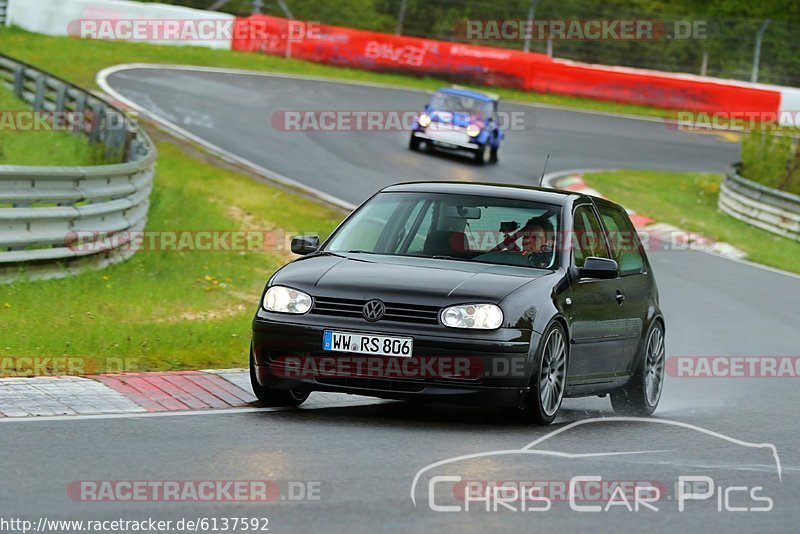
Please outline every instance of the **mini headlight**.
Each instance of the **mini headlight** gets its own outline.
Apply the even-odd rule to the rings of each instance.
[[[476,137],[480,134],[481,130],[477,125],[471,124],[466,128],[466,132],[468,136],[472,137]]]
[[[469,304],[449,307],[443,310],[441,314],[441,321],[445,326],[453,328],[487,329],[487,330],[499,328],[503,321],[503,312],[498,306],[491,304]]]
[[[281,286],[271,286],[264,295],[263,306],[265,310],[282,313],[301,314],[307,313],[311,309],[312,303],[311,297],[306,293],[293,289]]]
[[[420,126],[424,128],[428,126],[431,122],[431,120],[430,116],[425,113],[422,113],[419,117],[418,122]]]

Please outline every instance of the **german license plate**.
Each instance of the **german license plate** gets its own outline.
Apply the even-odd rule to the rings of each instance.
[[[413,337],[400,337],[325,330],[323,336],[323,351],[330,351],[402,357],[411,357],[413,352]]]

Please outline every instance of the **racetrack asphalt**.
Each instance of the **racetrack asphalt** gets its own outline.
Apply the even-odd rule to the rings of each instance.
[[[640,453],[616,456],[547,456],[508,454],[446,465],[424,474],[416,490],[416,507],[409,496],[415,475],[429,464],[465,454],[518,449],[567,423],[614,415],[607,399],[568,399],[554,427],[519,427],[503,421],[494,410],[389,402],[269,412],[14,423],[0,423],[3,483],[0,487],[0,516],[93,518],[269,517],[271,532],[429,532],[534,531],[549,528],[565,531],[696,531],[710,527],[727,531],[795,532],[800,513],[799,378],[668,378],[657,417],[716,432],[741,441],[733,442],[694,429],[639,421],[611,421],[570,429],[547,442],[550,450],[581,455],[631,451]],[[545,155],[551,153],[548,171],[578,168],[647,168],[719,171],[737,159],[738,145],[713,136],[676,132],[662,123],[503,103],[503,108],[535,115],[534,129],[510,132],[497,166],[481,168],[455,158],[409,153],[406,133],[290,133],[273,130],[270,119],[275,111],[309,109],[420,109],[426,99],[424,93],[290,78],[148,69],[112,73],[107,82],[120,94],[197,136],[264,167],[355,204],[381,187],[397,181],[427,179],[529,183],[538,178]],[[699,252],[650,251],[667,323],[667,356],[798,356],[800,279]],[[484,511],[477,502],[469,512],[433,512],[428,502],[431,473],[473,480],[566,480],[579,475],[599,475],[608,481],[659,481],[666,489],[657,511],[629,512],[620,506],[609,512],[577,512],[561,501],[542,512]],[[77,502],[66,492],[70,482],[84,480],[247,480],[268,479],[321,482],[325,490],[321,501],[246,503]],[[759,487],[775,501],[770,512],[718,511],[717,495],[735,486]],[[680,476],[712,476],[716,492],[709,500],[688,502],[687,511],[679,511],[673,486]],[[435,502],[454,504],[452,483],[437,486]],[[730,506],[761,506],[758,502],[734,492]],[[779,470],[771,454],[743,443],[775,445],[780,462]]]

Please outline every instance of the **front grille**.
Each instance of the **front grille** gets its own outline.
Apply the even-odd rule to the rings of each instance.
[[[386,311],[381,321],[386,321],[424,324],[438,324],[439,307],[410,304],[402,304],[385,302]],[[363,307],[366,302],[365,300],[344,299],[338,298],[316,297],[314,301],[313,314],[343,317],[363,318]]]

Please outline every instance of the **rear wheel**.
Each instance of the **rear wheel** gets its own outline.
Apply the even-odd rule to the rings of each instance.
[[[663,387],[665,359],[664,328],[660,321],[655,321],[652,325],[643,349],[641,364],[627,385],[620,390],[611,394],[611,400],[614,411],[622,415],[641,416],[649,416],[657,409]]]
[[[537,359],[538,363],[532,377],[530,390],[523,401],[522,406],[505,410],[506,415],[515,422],[534,423],[548,425],[554,421],[563,400],[566,385],[568,354],[568,349],[564,329],[558,322],[554,322],[548,327],[538,350],[539,354]]]
[[[268,406],[280,406],[295,407],[299,406],[306,401],[310,394],[310,391],[302,391],[293,389],[285,390],[280,390],[259,384],[256,374],[255,361],[252,348],[251,346],[250,357],[250,380],[253,391],[257,399]]]

